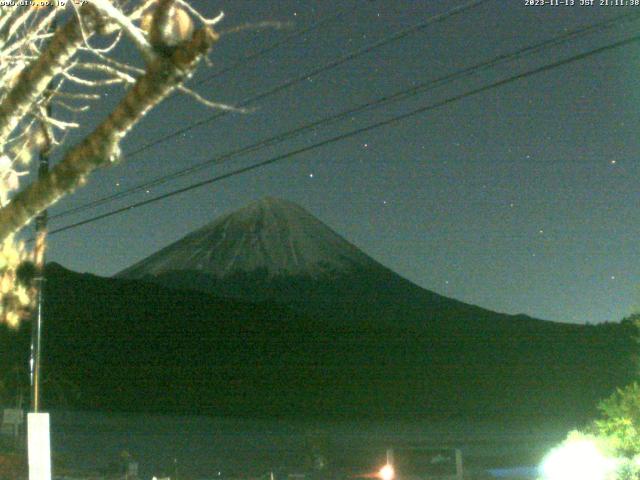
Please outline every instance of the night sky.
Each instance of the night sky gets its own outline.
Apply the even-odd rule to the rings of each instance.
[[[424,288],[493,310],[577,323],[621,320],[640,304],[639,208],[640,43],[633,43],[450,103],[406,120],[336,142],[247,173],[51,236],[48,259],[80,272],[109,276],[225,213],[269,194],[297,202],[375,259]],[[526,6],[524,0],[493,0],[317,75],[251,105],[253,112],[230,114],[146,150],[90,178],[89,185],[55,206],[52,215],[341,111],[608,18],[640,14],[640,7],[602,6]],[[227,15],[220,29],[267,20],[292,22],[291,28],[251,31],[223,36],[211,55],[213,66],[200,68],[192,84],[240,62],[235,69],[195,87],[205,97],[233,105],[466,2],[398,0],[390,1],[233,0],[226,2],[193,1],[192,5],[210,17],[223,10]],[[636,35],[640,21],[617,22],[612,28],[579,38],[398,102],[368,111],[299,137],[102,206],[50,221],[54,229],[428,105],[531,69]],[[168,100],[145,118],[121,145],[125,153],[188,124],[218,114],[185,96]],[[252,61],[244,57],[341,11],[339,18]],[[84,134],[109,112],[124,90],[115,88],[82,119]],[[119,55],[140,64],[133,49],[122,48]]]

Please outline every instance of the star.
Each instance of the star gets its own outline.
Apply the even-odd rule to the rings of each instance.
[[[610,278],[611,280],[615,280],[616,279],[615,275],[612,275]]]
[[[314,178],[314,174],[312,173],[310,173],[309,176],[309,178]]]

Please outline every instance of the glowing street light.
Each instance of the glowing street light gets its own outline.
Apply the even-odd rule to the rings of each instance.
[[[378,474],[378,477],[382,480],[394,480],[395,476],[395,471],[393,467],[390,463],[385,464],[380,470]]]
[[[542,480],[608,480],[614,478],[617,463],[615,459],[603,455],[594,442],[587,439],[578,439],[580,440],[569,441],[551,451],[545,458],[541,466]]]

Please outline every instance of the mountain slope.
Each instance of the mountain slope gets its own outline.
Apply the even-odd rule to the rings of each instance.
[[[636,348],[631,324],[584,326],[537,321],[518,321],[490,313],[481,323],[498,322],[494,329],[462,328],[460,323],[409,323],[347,322],[337,316],[308,316],[280,305],[229,300],[189,290],[178,291],[135,280],[111,279],[72,272],[52,264],[47,270],[43,353],[44,394],[46,408],[63,407],[66,400],[72,408],[223,415],[358,418],[463,416],[468,418],[558,416],[578,422],[591,413],[596,402],[635,374],[632,355]],[[19,333],[0,328],[0,372],[11,372],[14,365],[28,365],[29,323]]]
[[[222,217],[120,273],[116,276],[128,278],[141,278],[145,276],[153,276],[170,271],[196,271],[218,278],[226,278],[237,274],[263,271],[268,277],[304,275],[315,279],[362,269],[383,268],[379,264],[352,245],[296,204],[276,198],[265,198],[238,211]]]
[[[406,323],[439,322],[472,322],[493,330],[502,321],[530,321],[526,316],[498,317],[492,312],[445,297],[417,286],[374,260],[298,205],[277,198],[266,198],[220,218],[117,274],[116,278],[141,279],[173,288],[197,290],[223,297],[255,301],[278,301],[308,314],[338,318],[348,321],[372,321],[382,324],[401,320]]]
[[[438,295],[414,285],[367,256],[302,209],[286,201],[267,199],[219,219],[110,279],[75,273],[53,264],[47,268],[43,369],[51,384],[76,385],[62,390],[75,407],[249,416],[392,417],[503,417],[559,416],[577,421],[592,413],[596,402],[634,377],[635,329],[630,323],[593,326],[569,325],[497,313]],[[29,328],[15,334],[0,329],[0,373],[27,363]],[[46,387],[47,402],[61,403],[54,388]]]

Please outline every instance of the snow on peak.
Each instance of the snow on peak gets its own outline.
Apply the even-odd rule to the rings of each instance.
[[[261,271],[266,272],[268,276],[301,275],[317,278],[332,273],[343,273],[362,268],[381,268],[379,264],[340,236],[319,220],[297,204],[279,198],[267,197],[229,214],[225,215],[123,271],[119,273],[119,277],[138,278],[150,275],[155,276],[172,271],[188,270],[202,272],[221,279],[239,273]]]

